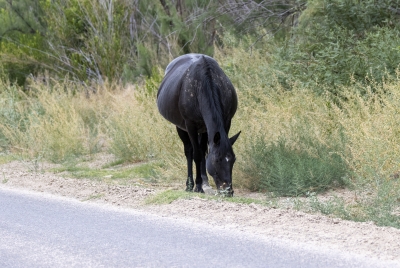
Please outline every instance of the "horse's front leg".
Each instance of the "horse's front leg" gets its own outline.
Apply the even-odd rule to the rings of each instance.
[[[197,163],[195,160],[196,168],[196,179],[195,181],[196,185],[194,189],[194,193],[195,192],[205,193],[204,192],[202,185],[201,167],[201,163]],[[197,171],[198,170],[200,171]]]
[[[206,169],[206,162],[205,157],[207,153],[208,147],[208,137],[207,133],[203,133],[199,136],[199,140],[200,148],[202,152],[203,156],[201,164],[201,171],[202,183],[202,187],[203,191],[207,194],[213,194],[215,193],[211,186],[210,187]]]
[[[194,186],[193,173],[192,168],[193,170],[192,164],[193,166],[193,149],[190,143],[190,148],[187,150],[185,150],[185,153],[187,161],[187,170],[188,176],[186,182],[186,191],[190,191],[189,192],[193,191]]]

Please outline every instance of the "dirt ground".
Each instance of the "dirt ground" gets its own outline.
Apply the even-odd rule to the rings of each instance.
[[[67,178],[61,175],[44,171],[53,166],[49,164],[14,161],[0,166],[0,187],[15,188],[20,188],[74,198],[86,202],[97,202],[126,207],[149,212],[166,217],[179,218],[189,218],[198,222],[230,228],[257,235],[267,239],[271,237],[294,241],[333,250],[341,250],[349,253],[362,255],[378,259],[395,261],[400,266],[400,230],[389,227],[378,227],[372,223],[359,223],[318,215],[313,215],[290,209],[273,208],[255,204],[241,204],[217,200],[209,200],[196,197],[177,200],[170,204],[158,205],[147,205],[143,203],[145,199],[159,192],[166,190],[168,186],[153,185],[149,184],[141,185],[128,184],[124,185],[103,182],[91,179],[81,179]],[[238,195],[254,197],[254,194],[239,191]],[[93,166],[99,165],[104,159],[92,163]]]

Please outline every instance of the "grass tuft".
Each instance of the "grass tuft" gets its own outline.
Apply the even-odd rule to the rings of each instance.
[[[320,143],[314,140],[307,140],[307,138],[303,138],[307,145],[307,150],[303,150],[296,148],[291,148],[286,140],[282,138],[275,143],[266,144],[264,140],[259,138],[249,149],[248,155],[253,163],[245,169],[245,173],[253,178],[253,186],[254,190],[265,190],[276,193],[283,196],[295,196],[304,195],[308,192],[322,192],[335,187],[343,186],[345,182],[344,179],[348,174],[349,170],[346,163],[338,153],[332,153],[331,149]]]
[[[159,164],[154,162],[145,163],[131,167],[115,169],[105,168],[103,169],[91,168],[83,166],[69,165],[58,168],[52,169],[52,172],[59,173],[67,172],[71,176],[78,178],[82,178],[105,179],[103,178],[112,179],[128,179],[137,178],[154,181],[159,177],[158,171]]]
[[[166,190],[166,191],[161,192],[153,196],[148,197],[145,202],[145,204],[150,205],[155,204],[153,205],[169,204],[179,199],[189,199],[196,195],[199,196],[199,194],[189,193],[185,191],[170,190]]]

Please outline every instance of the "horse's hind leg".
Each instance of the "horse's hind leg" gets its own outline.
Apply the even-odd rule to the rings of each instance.
[[[187,132],[177,127],[177,130],[178,134],[184,145],[184,151],[187,161],[187,173],[188,175],[186,183],[186,191],[193,191],[194,186],[193,173],[192,169],[193,161],[193,147],[190,140],[189,136]]]

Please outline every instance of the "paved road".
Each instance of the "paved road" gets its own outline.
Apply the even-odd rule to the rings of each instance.
[[[0,267],[377,267],[378,263],[369,260],[308,248],[304,248],[274,239],[266,241],[239,232],[218,227],[204,226],[182,219],[165,218],[136,211],[93,204],[37,193],[0,188]]]

